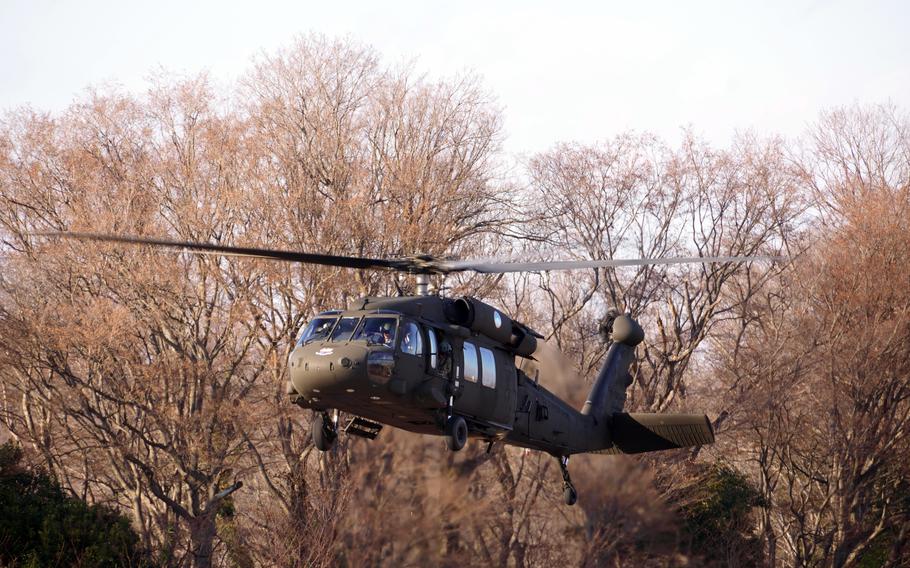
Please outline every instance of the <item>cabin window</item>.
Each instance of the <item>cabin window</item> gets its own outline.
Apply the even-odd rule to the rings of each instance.
[[[331,337],[331,341],[338,342],[346,341],[350,339],[360,319],[359,317],[342,317],[332,332]]]
[[[366,340],[368,345],[381,345],[389,347],[393,347],[397,324],[397,319],[393,317],[366,317],[353,338],[355,340]]]
[[[309,323],[301,334],[298,344],[301,345],[316,341],[324,340],[328,337],[331,330],[337,319],[336,317],[317,317]]]
[[[423,343],[419,328],[415,323],[407,322],[402,326],[403,334],[401,344],[401,351],[407,354],[419,356],[423,355]]]
[[[489,349],[482,347],[480,349],[481,358],[482,384],[486,387],[495,388],[496,384],[496,371],[495,358],[493,352]]]
[[[479,375],[477,352],[475,346],[469,342],[464,342],[463,346],[464,366],[464,379],[475,383],[478,381]]]
[[[427,334],[429,345],[429,365],[431,369],[437,369],[438,361],[438,344],[435,330],[431,328],[427,328]]]

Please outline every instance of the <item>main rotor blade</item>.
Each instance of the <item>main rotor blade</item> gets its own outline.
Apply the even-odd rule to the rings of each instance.
[[[297,262],[360,269],[381,269],[406,270],[410,267],[408,261],[375,259],[358,257],[342,256],[297,252],[282,250],[227,246],[205,243],[149,238],[91,233],[65,232],[38,233],[43,236],[59,237],[83,240],[99,241],[180,249],[198,253],[271,259],[289,262]]]
[[[36,233],[43,236],[152,246],[183,250],[201,254],[210,254],[258,258],[360,269],[383,269],[426,274],[446,274],[454,272],[471,271],[483,273],[538,272],[548,271],[647,265],[663,265],[693,263],[734,263],[785,260],[779,256],[737,256],[619,259],[566,261],[518,262],[497,262],[484,259],[457,261],[441,260],[426,256],[392,259],[382,259],[298,252],[283,250],[228,246],[206,243],[94,233],[64,232]]]
[[[782,261],[785,257],[756,255],[752,256],[687,257],[665,258],[618,259],[567,261],[517,262],[494,263],[468,260],[443,262],[440,267],[444,270],[452,272],[459,271],[472,271],[484,273],[535,272],[628,266],[680,264],[737,263],[756,261]]]

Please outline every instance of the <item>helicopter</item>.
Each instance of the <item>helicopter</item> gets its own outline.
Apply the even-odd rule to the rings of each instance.
[[[443,436],[449,451],[460,451],[470,438],[486,441],[488,453],[496,443],[545,452],[557,459],[563,479],[565,504],[574,505],[579,497],[568,470],[569,457],[582,453],[631,454],[705,445],[715,441],[712,425],[705,414],[624,413],[623,409],[636,347],[644,338],[643,327],[629,314],[611,314],[601,325],[602,337],[611,344],[583,407],[578,410],[548,390],[524,362],[533,361],[544,336],[491,305],[472,297],[449,298],[429,292],[430,276],[469,271],[480,273],[536,272],[663,264],[740,262],[778,260],[769,256],[747,256],[584,260],[533,262],[501,262],[441,259],[426,255],[388,259],[343,256],[94,233],[58,232],[41,235],[176,249],[193,253],[248,257],[358,269],[392,270],[415,276],[415,296],[359,298],[344,310],[328,310],[317,315],[303,328],[290,354],[287,393],[291,402],[314,413],[311,433],[314,446],[323,453],[333,447],[340,433],[374,440],[385,425],[420,434]],[[340,424],[341,411],[351,416],[345,424]]]

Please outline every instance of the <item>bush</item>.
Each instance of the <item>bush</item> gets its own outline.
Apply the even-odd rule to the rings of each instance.
[[[701,556],[708,565],[752,565],[761,563],[762,553],[761,544],[754,534],[754,525],[751,514],[754,507],[761,505],[761,497],[742,473],[724,464],[717,464],[704,471],[680,510],[684,525],[684,532],[688,536],[692,552]]]
[[[139,538],[132,528],[128,519],[109,507],[101,505],[90,505],[65,493],[61,486],[44,473],[28,471],[21,465],[22,449],[8,441],[0,447],[0,566],[121,566],[149,565],[139,546]]]

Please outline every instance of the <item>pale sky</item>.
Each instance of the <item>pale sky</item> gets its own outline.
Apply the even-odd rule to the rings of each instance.
[[[161,70],[193,74],[207,69],[216,81],[227,84],[246,71],[255,55],[289,45],[295,35],[316,32],[332,37],[346,37],[374,47],[388,64],[413,61],[417,70],[443,78],[468,71],[478,74],[504,110],[507,150],[520,154],[543,150],[560,140],[597,141],[627,130],[650,131],[672,141],[687,124],[719,146],[727,144],[736,129],[795,136],[825,108],[855,103],[893,102],[910,111],[910,1],[818,1],[616,2],[450,2],[386,0],[331,2],[261,0],[251,1],[0,0],[0,111],[26,105],[56,113],[84,95],[87,87],[111,82],[136,93],[146,90],[148,77]]]

